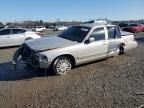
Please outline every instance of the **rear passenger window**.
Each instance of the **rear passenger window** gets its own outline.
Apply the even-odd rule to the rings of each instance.
[[[108,39],[112,39],[121,38],[121,34],[119,28],[116,26],[110,26],[112,27],[107,27],[108,33]]]
[[[26,32],[26,30],[20,29],[12,29],[12,33],[14,34],[18,34]]]
[[[95,29],[92,33],[90,37],[94,37],[95,39],[95,41],[105,40],[105,32],[104,28],[99,28]]]

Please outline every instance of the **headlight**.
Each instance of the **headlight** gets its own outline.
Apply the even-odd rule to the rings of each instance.
[[[39,58],[39,61],[45,62],[49,61],[48,60],[47,56],[43,55],[42,54]]]
[[[37,61],[42,62],[48,62],[48,60],[47,56],[40,54],[39,55],[38,53],[34,55],[34,59]]]

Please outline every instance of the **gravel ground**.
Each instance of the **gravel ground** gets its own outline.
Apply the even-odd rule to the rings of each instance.
[[[89,108],[87,107],[94,108],[138,108],[144,104],[144,33],[141,33],[136,36],[136,40],[139,42],[139,46],[135,49],[132,50],[121,56],[113,57],[100,61],[87,64],[74,68],[71,72],[66,75],[62,76],[54,76],[53,74],[49,74],[46,78],[44,72],[35,70],[29,69],[21,65],[18,70],[14,71],[10,62],[13,54],[17,48],[1,49],[0,52],[0,108],[47,108],[52,107],[57,108],[71,108],[75,107],[80,108]]]

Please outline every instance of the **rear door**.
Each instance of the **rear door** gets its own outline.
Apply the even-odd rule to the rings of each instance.
[[[107,27],[108,37],[108,53],[116,52],[119,48],[120,44],[124,41],[123,40],[121,37],[121,33],[119,27],[115,26],[109,26]]]
[[[26,38],[24,32],[25,34],[26,30],[20,29],[12,29],[12,33],[11,33],[10,37],[12,41],[12,44],[15,45],[19,45],[23,43],[25,39]]]
[[[10,46],[11,44],[11,38],[10,37],[11,29],[4,29],[0,31],[0,47],[5,46]]]

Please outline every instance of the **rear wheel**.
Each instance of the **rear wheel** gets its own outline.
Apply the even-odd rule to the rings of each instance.
[[[72,63],[71,63],[70,59],[64,56],[57,58],[52,65],[53,71],[54,71],[56,75],[63,75],[70,71],[72,67]]]
[[[124,47],[122,46],[120,46],[119,51],[119,55],[125,54],[124,53]]]

